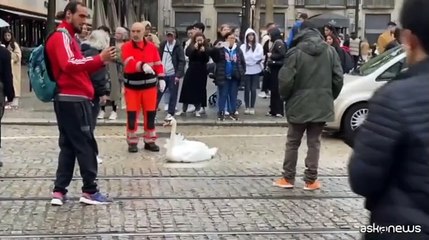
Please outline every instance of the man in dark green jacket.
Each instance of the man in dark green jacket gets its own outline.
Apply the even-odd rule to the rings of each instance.
[[[323,37],[317,29],[308,21],[304,21],[286,56],[285,64],[281,69],[279,73],[279,89],[281,97],[286,101],[286,114],[288,122],[288,128],[286,150],[283,168],[283,178],[276,180],[273,185],[284,188],[293,188],[295,179],[298,150],[304,133],[307,132],[307,138],[308,152],[305,161],[306,169],[304,174],[305,190],[315,190],[320,188],[320,183],[317,179],[319,157],[320,151],[320,137],[325,123],[334,120],[334,101],[341,91],[343,84],[343,74],[340,59],[334,48],[325,43]]]

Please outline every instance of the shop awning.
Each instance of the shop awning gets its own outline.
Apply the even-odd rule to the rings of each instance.
[[[0,11],[2,11],[19,16],[40,20],[42,20],[46,21],[47,19],[47,17],[46,16],[42,16],[38,15],[25,13],[17,11],[9,10],[5,9],[1,9]],[[62,21],[58,20],[55,20],[56,23],[60,23]]]
[[[337,28],[349,28],[350,26],[350,20],[348,17],[337,14],[331,13],[324,13],[326,14],[321,14],[313,16],[308,19],[310,21],[316,25],[316,27],[320,28],[324,26],[325,25],[329,24]]]

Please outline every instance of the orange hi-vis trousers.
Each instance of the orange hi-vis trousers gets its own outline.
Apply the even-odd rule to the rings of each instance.
[[[124,94],[126,103],[127,119],[127,144],[137,144],[139,140],[139,137],[137,132],[138,128],[138,122],[139,114],[143,112],[144,120],[144,133],[143,137],[145,143],[149,143],[154,142],[157,138],[155,127],[155,123],[156,111],[158,88],[156,86],[149,88],[140,90],[125,88]]]

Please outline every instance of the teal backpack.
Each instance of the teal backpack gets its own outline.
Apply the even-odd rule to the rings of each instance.
[[[57,92],[57,85],[53,77],[49,60],[47,57],[46,49],[44,44],[41,44],[31,52],[29,59],[28,68],[28,74],[32,89],[34,90],[36,96],[40,101],[45,102],[52,102]],[[56,30],[67,34],[71,38],[67,30],[62,28]],[[54,34],[52,32],[48,37],[46,41]]]

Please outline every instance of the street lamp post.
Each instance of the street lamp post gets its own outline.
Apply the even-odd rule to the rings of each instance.
[[[360,0],[355,0],[355,27],[354,25],[355,29],[355,34],[356,32],[357,36],[359,36],[359,32],[358,34],[359,28],[359,16],[360,4]]]
[[[48,6],[47,23],[47,27],[46,36],[47,36],[52,32],[54,31],[56,26],[55,22],[56,8],[56,1],[54,0],[49,0],[48,2]]]
[[[252,29],[256,28],[255,27],[255,23],[254,20],[255,10],[256,0],[250,0],[251,9],[250,14],[250,24]]]

